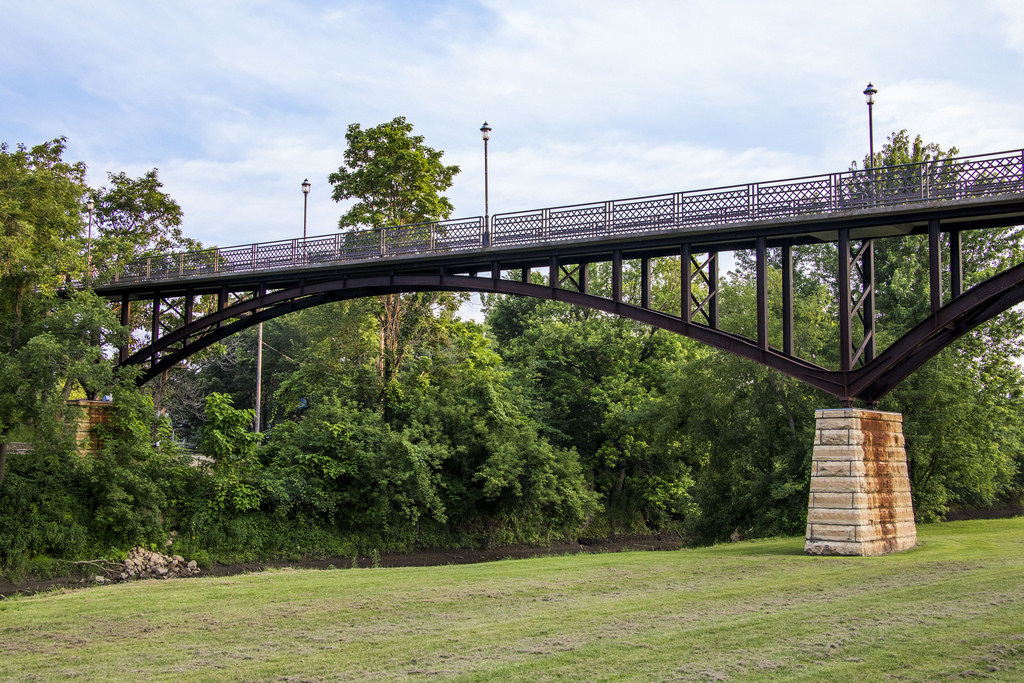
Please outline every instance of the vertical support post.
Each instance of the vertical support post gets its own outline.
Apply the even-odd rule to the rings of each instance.
[[[709,326],[714,329],[719,329],[718,284],[718,252],[709,253],[708,266],[708,276],[709,298],[708,303],[710,315]]]
[[[645,257],[641,259],[641,307],[649,310],[651,302],[651,265],[650,258]]]
[[[766,273],[767,267],[767,253],[766,236],[756,236],[755,259],[756,278],[757,340],[759,348],[765,350],[769,349],[768,332],[768,326],[767,277]]]
[[[689,243],[684,243],[680,249],[680,288],[681,298],[680,303],[681,307],[680,312],[682,323],[689,323],[692,321],[691,304],[692,297],[691,248]]]
[[[617,302],[622,302],[622,258],[621,251],[616,249],[612,254],[612,299]]]
[[[558,260],[557,256],[551,256],[549,259],[549,286],[554,289],[560,287],[560,281],[558,267]]]
[[[929,246],[929,273],[931,308],[932,314],[941,308],[943,299],[942,286],[942,278],[941,240],[940,223],[938,219],[930,219],[928,228]]]
[[[151,334],[150,345],[155,344],[159,338],[160,326],[160,305],[161,299],[158,291],[154,296],[152,307],[152,313]],[[150,360],[152,366],[155,366],[158,354],[155,350]]]
[[[190,287],[186,289],[184,305],[184,324],[187,325],[192,323],[194,303],[194,289]]]
[[[226,284],[221,286],[218,294],[217,311],[219,312],[226,308],[228,297],[228,289]],[[222,323],[218,322],[215,326],[220,329]]]
[[[190,324],[193,318],[194,298],[194,289],[191,287],[187,287],[185,295],[183,317],[183,325],[186,326]],[[187,335],[183,340],[183,346],[187,346],[189,341]]]
[[[838,288],[840,327],[840,370],[846,373],[852,369],[852,349],[850,267],[850,252],[849,229],[843,228],[838,231]]]
[[[498,261],[493,261],[491,268],[491,275],[492,279],[497,280],[501,280],[501,271],[500,266]]]
[[[120,322],[123,327],[128,328],[130,324],[130,297],[128,293],[123,293],[121,299]],[[126,340],[119,348],[119,363],[123,363],[128,358],[129,352],[128,341]],[[129,336],[132,331],[129,328]]]
[[[261,321],[258,325],[257,337],[256,372],[255,401],[254,432],[259,435],[261,429],[261,408],[262,402],[261,398],[262,390],[262,358],[263,336],[263,324]]]
[[[874,360],[876,334],[875,315],[875,283],[873,249],[873,239],[866,239],[862,249],[861,266],[864,301],[861,313],[863,325],[864,342],[864,363]]]
[[[951,287],[951,298],[955,299],[963,294],[963,264],[962,235],[960,230],[954,229],[949,231],[950,259]]]
[[[578,278],[580,293],[587,294],[589,290],[589,282],[588,263],[585,261],[581,261],[579,265]]]
[[[521,281],[525,283],[530,283],[530,267],[523,266],[521,274]]]
[[[794,286],[792,245],[782,245],[782,297],[783,353],[789,356],[795,356],[793,294]]]

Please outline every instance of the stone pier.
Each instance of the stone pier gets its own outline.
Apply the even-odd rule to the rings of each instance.
[[[84,399],[68,400],[67,405],[76,406],[79,410],[76,426],[76,433],[75,438],[78,445],[78,454],[84,456],[94,456],[102,449],[103,444],[95,429],[97,425],[109,423],[109,413],[113,404],[108,401],[100,401]]]
[[[917,541],[903,433],[902,414],[850,408],[817,411],[805,552],[814,555],[879,555],[915,547]]]

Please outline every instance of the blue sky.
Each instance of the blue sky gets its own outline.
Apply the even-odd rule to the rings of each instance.
[[[310,178],[309,234],[331,233],[344,207],[332,202],[326,176],[341,164],[345,129],[354,121],[370,127],[402,114],[448,161],[463,167],[450,193],[457,217],[483,213],[483,152],[479,129],[485,119],[493,126],[489,163],[492,213],[844,170],[867,152],[867,109],[861,92],[870,80],[879,90],[875,112],[876,149],[889,132],[903,128],[968,155],[1024,147],[1024,3],[1013,1],[759,2],[491,0],[476,2],[303,2],[298,0],[197,2],[6,0],[0,58],[0,142],[34,144],[65,134],[70,158],[88,163],[90,184],[101,185],[108,170],[138,175],[156,166],[166,189],[184,208],[186,234],[209,244],[227,245],[287,238],[302,234],[302,179]]]

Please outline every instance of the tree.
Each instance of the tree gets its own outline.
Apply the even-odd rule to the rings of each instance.
[[[181,209],[162,189],[155,169],[134,180],[122,173],[107,175],[111,186],[92,191],[85,184],[85,163],[64,161],[66,138],[59,138],[33,147],[0,145],[0,353],[5,359],[0,371],[0,483],[5,473],[7,445],[17,430],[26,439],[42,438],[65,401],[76,388],[91,398],[114,382],[113,364],[103,350],[117,347],[126,338],[109,305],[95,296],[90,289],[77,290],[69,283],[90,283],[91,265],[102,267],[116,259],[130,258],[151,251],[195,245],[181,234]],[[86,208],[83,199],[88,195],[95,199],[93,241],[86,245]]]
[[[334,187],[332,198],[337,202],[353,199],[358,201],[339,219],[339,228],[358,226],[379,228],[440,220],[448,217],[454,207],[442,193],[450,187],[460,167],[442,164],[443,153],[425,145],[422,136],[411,135],[413,126],[400,116],[391,121],[365,130],[357,123],[351,124],[346,134],[347,148],[342,166],[327,178]],[[388,411],[395,400],[395,378],[411,342],[428,334],[434,311],[446,311],[450,314],[457,309],[460,298],[454,294],[429,294],[385,295],[379,299],[379,354],[378,373],[384,410]]]
[[[339,220],[339,228],[362,226],[377,228],[426,222],[447,218],[454,207],[442,193],[451,187],[454,177],[460,170],[458,166],[442,164],[443,152],[424,145],[422,136],[411,135],[413,126],[400,116],[389,122],[363,130],[358,122],[350,125],[346,134],[348,147],[344,155],[344,164],[327,178],[334,187],[332,198],[337,202],[352,199],[358,200]]]
[[[68,279],[82,276],[84,267],[81,238],[85,164],[64,162],[65,138],[60,138],[29,148],[21,144],[13,151],[5,144],[0,145],[0,317],[0,356],[4,358],[0,371],[0,484],[5,477],[8,443],[16,429],[45,424],[47,417],[59,414],[58,400],[71,365],[82,360],[80,344],[69,350],[64,344],[66,334],[74,334],[73,313],[55,318],[48,315],[54,306],[68,312],[68,305],[81,302],[91,310],[96,310],[86,298],[57,301],[57,291]],[[93,326],[87,335],[99,343],[101,329]]]
[[[25,316],[34,303],[50,299],[69,277],[81,276],[84,264],[81,251],[82,224],[85,166],[82,162],[70,163],[63,160],[67,139],[58,138],[29,149],[21,144],[12,152],[6,143],[0,144],[0,299],[7,314],[0,323],[0,337],[7,353],[21,345],[23,323],[36,317],[36,310]]]
[[[92,246],[93,263],[106,263],[112,271],[119,263],[150,254],[161,254],[176,250],[196,250],[202,248],[198,242],[184,236],[181,228],[183,213],[176,201],[163,191],[157,169],[152,169],[138,178],[132,178],[122,172],[108,174],[108,185],[91,192],[95,205],[93,219],[97,238]]]

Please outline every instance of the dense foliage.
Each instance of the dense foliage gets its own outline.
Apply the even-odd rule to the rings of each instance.
[[[804,532],[815,409],[834,406],[832,399],[766,368],[624,319],[542,300],[491,297],[483,324],[458,319],[460,298],[422,293],[332,303],[268,321],[264,331],[262,434],[253,434],[256,331],[236,335],[139,391],[129,374],[115,375],[110,351],[127,340],[113,308],[87,288],[61,290],[67,279],[89,285],[94,263],[106,267],[141,253],[193,244],[181,235],[181,209],[162,192],[155,170],[137,179],[114,173],[98,191],[85,186],[85,166],[63,161],[63,139],[32,148],[0,149],[0,498],[0,571],[45,570],[49,561],[120,553],[135,545],[165,545],[199,560],[344,555],[375,550],[546,542],[617,534],[677,533],[691,544]],[[903,413],[918,519],[938,519],[950,511],[1019,502],[1024,486],[1024,403],[1021,365],[1024,318],[1011,310],[939,354],[887,397],[881,407]],[[398,222],[444,217],[451,208],[441,194],[458,168],[445,166],[402,119],[373,129],[349,128],[350,156],[333,180],[342,196],[360,200],[343,222],[370,228],[387,216]],[[878,315],[883,341],[900,335],[928,313],[927,244],[918,237],[877,241]],[[797,248],[796,352],[826,367],[838,365],[833,247]],[[965,257],[968,285],[1024,258],[1019,229],[965,234]],[[753,335],[755,303],[751,255],[741,252],[721,285],[723,329]],[[112,411],[96,455],[78,456],[69,398],[114,395]],[[893,135],[873,165],[898,172],[898,164],[950,154],[903,133]],[[662,311],[679,312],[678,259],[654,262],[652,299]],[[412,198],[372,179],[397,172],[424,195]],[[639,269],[627,264],[623,286],[626,297],[639,297]],[[611,288],[607,265],[591,264],[594,291]],[[768,281],[772,309],[781,307],[781,277],[773,268]],[[94,199],[94,242],[87,239],[89,196]]]

